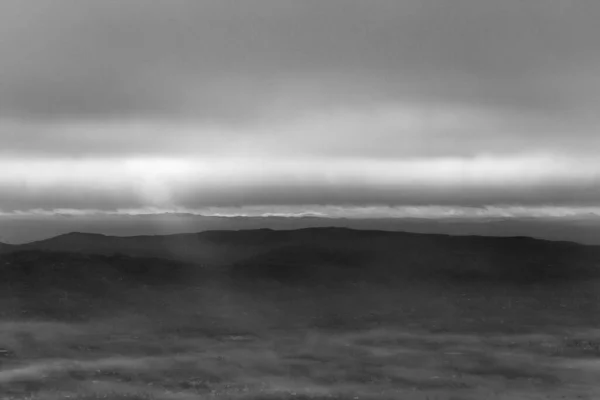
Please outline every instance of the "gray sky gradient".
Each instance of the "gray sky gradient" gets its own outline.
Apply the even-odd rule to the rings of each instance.
[[[135,0],[0,0],[0,163],[15,172],[0,172],[0,211],[60,208],[114,210],[158,205],[177,207],[328,204],[355,205],[477,205],[501,204],[590,206],[600,202],[600,162],[593,161],[600,150],[600,3],[596,0],[163,0],[157,1]],[[297,162],[282,175],[277,170],[281,159]],[[185,177],[169,166],[171,161],[185,163]],[[399,176],[395,168],[413,168]],[[454,162],[449,170],[439,166]],[[487,160],[482,171],[481,156]]]

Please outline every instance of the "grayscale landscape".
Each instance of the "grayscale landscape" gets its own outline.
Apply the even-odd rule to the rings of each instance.
[[[600,22],[600,0],[0,0],[0,400],[600,400]]]

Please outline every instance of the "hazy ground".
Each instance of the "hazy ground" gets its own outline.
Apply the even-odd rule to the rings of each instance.
[[[600,399],[600,334],[598,298],[592,285],[565,288],[542,286],[486,288],[474,285],[450,288],[414,284],[395,288],[369,285],[334,288],[288,288],[275,284],[239,285],[211,282],[200,288],[136,289],[115,304],[107,304],[85,315],[89,304],[74,296],[46,298],[45,309],[31,307],[44,301],[33,294],[5,295],[2,305],[5,314],[0,324],[0,347],[9,351],[0,357],[0,390],[2,399],[404,399]]]
[[[0,325],[0,346],[11,351],[0,358],[0,386],[3,399],[322,399],[600,399],[600,329],[595,329],[598,307],[593,288],[527,287],[506,289],[469,287],[448,289],[415,285],[402,288],[360,287],[293,289],[275,285],[236,287],[226,283],[212,283],[202,288],[140,289],[130,293],[117,307],[105,306],[106,314],[74,321],[72,313],[58,314],[61,309],[86,313],[80,298],[46,298],[46,311],[54,309],[53,319],[41,318],[42,311],[31,311],[31,305],[41,299],[5,296],[3,310],[21,311],[25,314],[7,313]]]

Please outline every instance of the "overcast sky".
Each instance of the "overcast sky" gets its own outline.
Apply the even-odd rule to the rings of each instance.
[[[347,207],[349,216],[362,207],[422,207],[510,209],[587,210],[600,202],[600,56],[600,1],[596,0],[40,0],[0,0],[0,209],[1,213],[66,210],[95,211],[239,209],[254,207],[301,212]]]

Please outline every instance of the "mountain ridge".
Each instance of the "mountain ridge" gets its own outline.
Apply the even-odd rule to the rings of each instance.
[[[45,239],[37,240],[21,244],[8,244],[0,242],[0,247],[5,247],[13,249],[30,248],[68,238],[102,238],[108,240],[124,240],[170,238],[216,238],[242,234],[246,238],[251,235],[262,234],[261,236],[270,235],[289,235],[295,233],[308,233],[312,232],[321,233],[352,233],[358,235],[372,235],[394,237],[439,237],[484,240],[502,240],[513,241],[520,240],[577,246],[600,249],[600,245],[580,243],[575,241],[546,239],[523,235],[507,236],[475,235],[460,235],[445,233],[427,233],[404,231],[395,231],[372,229],[361,229],[334,226],[330,227],[312,227],[293,229],[276,229],[268,228],[246,229],[227,229],[209,230],[190,233],[180,233],[133,235],[121,236],[98,233],[74,231],[58,235]]]
[[[511,237],[463,236],[370,230],[331,227],[288,230],[261,229],[232,231],[222,230],[183,234],[121,237],[75,232],[28,244],[10,246],[2,255],[37,252],[82,254],[106,257],[120,256],[137,258],[169,260],[230,273],[233,277],[242,279],[267,279],[290,283],[316,283],[323,282],[413,279],[528,282],[545,281],[569,281],[575,279],[600,278],[600,247],[564,241],[552,241],[520,236]],[[43,254],[33,257],[43,264]]]
[[[0,216],[0,237],[7,243],[24,244],[54,237],[58,235],[74,231],[94,232],[114,236],[158,235],[220,230],[245,230],[263,228],[269,228],[277,230],[288,230],[315,227],[328,227],[335,226],[365,230],[399,231],[421,233],[440,233],[454,235],[478,235],[499,237],[526,236],[551,240],[572,241],[585,244],[600,245],[600,218],[533,218],[529,217],[517,218],[449,218],[437,219],[412,217],[396,218],[337,218],[330,217],[232,216],[222,217],[191,214],[138,214],[134,215],[87,215],[63,217],[55,216]]]

